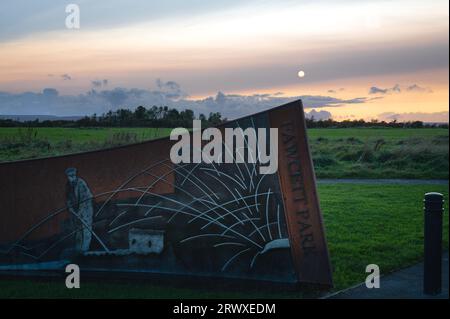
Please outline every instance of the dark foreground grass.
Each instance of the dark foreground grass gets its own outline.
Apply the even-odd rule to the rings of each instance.
[[[341,289],[363,281],[366,275],[364,271],[368,264],[377,264],[383,274],[396,270],[415,263],[423,258],[423,196],[426,192],[435,191],[443,193],[446,201],[445,208],[443,242],[444,248],[448,250],[448,185],[355,185],[333,184],[320,186],[319,190],[326,228],[332,265],[334,269],[334,277],[336,288]]]
[[[319,184],[319,191],[326,229],[336,291],[364,281],[366,265],[373,263],[379,265],[382,275],[415,263],[423,259],[423,220],[422,201],[424,193],[431,191],[437,191],[445,194],[446,203],[448,199],[448,185],[379,185]],[[189,288],[181,284],[157,284],[149,282],[114,282],[101,280],[85,282],[82,277],[81,289],[66,289],[64,283],[64,278],[50,281],[40,280],[0,280],[0,298],[32,297],[37,298],[53,298],[57,297],[72,298],[298,298],[314,296],[319,292],[304,288],[299,291],[285,291],[265,287],[244,289],[214,285],[209,288]],[[444,223],[444,247],[448,250],[448,204],[446,204]]]

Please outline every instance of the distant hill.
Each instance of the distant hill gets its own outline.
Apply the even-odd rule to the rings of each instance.
[[[0,119],[6,120],[9,119],[20,122],[33,121],[37,119],[42,122],[43,121],[76,121],[84,117],[80,116],[64,116],[42,115],[0,115]]]

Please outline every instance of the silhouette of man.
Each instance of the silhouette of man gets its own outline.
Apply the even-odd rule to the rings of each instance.
[[[76,232],[75,239],[76,242],[75,247],[76,251],[80,252],[84,252],[89,250],[92,234],[93,208],[92,200],[93,196],[85,181],[77,176],[77,172],[76,168],[69,168],[65,170],[68,181],[66,185],[66,194],[67,206],[69,210],[74,216]]]

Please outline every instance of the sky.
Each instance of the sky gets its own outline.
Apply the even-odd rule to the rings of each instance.
[[[220,112],[228,118],[236,118],[301,98],[308,114],[317,118],[382,120],[448,122],[449,101],[449,28],[448,1],[385,0],[258,0],[217,0],[213,1],[185,0],[150,1],[146,0],[35,0],[2,0],[0,7],[0,115],[83,115],[98,114],[122,107],[165,105],[181,109],[190,108],[199,113]],[[80,12],[80,29],[66,28],[66,6],[71,3],[78,5]],[[299,71],[305,72],[303,77],[298,76]]]

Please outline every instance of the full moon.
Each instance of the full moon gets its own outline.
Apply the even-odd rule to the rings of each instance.
[[[303,78],[305,76],[305,72],[301,70],[301,71],[298,72],[298,76],[299,78]]]

